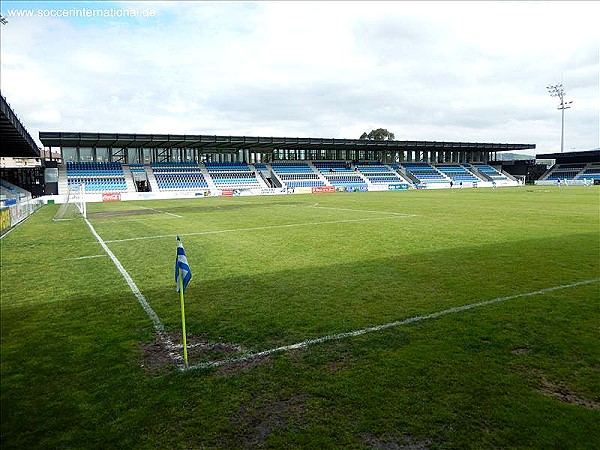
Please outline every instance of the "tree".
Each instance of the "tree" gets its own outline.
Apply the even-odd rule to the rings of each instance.
[[[372,130],[368,133],[364,133],[360,136],[359,140],[394,140],[395,138],[394,134],[386,129],[380,128],[376,130]]]

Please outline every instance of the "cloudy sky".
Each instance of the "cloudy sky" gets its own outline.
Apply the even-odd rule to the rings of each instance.
[[[397,140],[459,141],[537,144],[536,153],[560,151],[561,117],[558,99],[550,96],[545,86],[562,83],[572,108],[565,111],[565,151],[599,148],[599,89],[600,2],[406,2],[402,1],[302,2],[116,2],[2,1],[2,15],[9,22],[1,28],[1,91],[35,139],[40,131],[71,131],[358,138],[363,132],[382,127],[394,132]]]

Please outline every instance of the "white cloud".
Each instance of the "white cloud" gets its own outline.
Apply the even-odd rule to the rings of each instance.
[[[11,18],[2,31],[2,91],[34,137],[39,130],[301,136],[357,138],[364,131],[380,127],[392,130],[398,139],[537,143],[539,152],[557,151],[560,140],[560,114],[544,86],[562,81],[574,107],[566,112],[565,148],[583,150],[598,147],[599,61],[598,3],[588,2],[201,2],[102,2],[105,7],[155,10],[156,18],[102,19]],[[4,2],[2,9],[36,7],[34,2]]]
[[[42,110],[35,110],[30,113],[29,117],[24,118],[26,121],[41,122],[49,124],[57,124],[61,122],[61,115],[59,111],[51,109],[44,109]]]

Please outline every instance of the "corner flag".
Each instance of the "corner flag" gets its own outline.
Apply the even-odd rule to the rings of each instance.
[[[184,293],[187,286],[192,277],[191,270],[188,263],[184,248],[182,244],[179,236],[177,236],[177,251],[175,267],[175,273],[176,291],[179,292],[180,288],[179,278],[181,270],[183,290]]]
[[[177,236],[177,250],[175,268],[175,275],[176,289],[180,295],[180,299],[182,319],[182,327],[183,349],[185,366],[188,366],[187,347],[187,343],[185,321],[184,292],[192,276],[185,252],[179,236]]]

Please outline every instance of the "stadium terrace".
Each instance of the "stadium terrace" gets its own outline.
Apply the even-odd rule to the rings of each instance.
[[[174,196],[223,195],[258,195],[284,193],[347,192],[425,188],[516,186],[520,181],[487,162],[499,152],[533,149],[534,144],[514,144],[387,140],[383,141],[352,139],[194,135],[50,132],[40,132],[39,137],[46,148],[61,155],[65,171],[59,174],[57,194],[63,195],[72,185],[85,184],[86,194],[99,196],[89,201],[102,201],[101,194],[122,193],[121,199],[155,198],[170,194]]]

